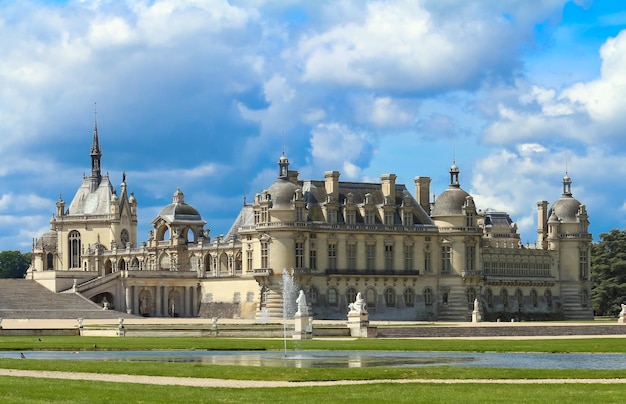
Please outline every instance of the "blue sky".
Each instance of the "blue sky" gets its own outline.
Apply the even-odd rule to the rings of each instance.
[[[95,102],[104,167],[118,188],[125,170],[129,189],[134,191],[139,203],[139,241],[146,239],[150,223],[179,187],[204,218],[213,237],[227,231],[241,206],[245,192],[248,199],[274,182],[283,141],[286,154],[302,179],[322,179],[324,170],[340,170],[342,180],[379,181],[382,174],[393,173],[412,191],[414,176],[432,176],[431,191],[436,196],[448,187],[448,170],[454,158],[461,169],[461,186],[474,196],[478,209],[506,210],[518,224],[523,241],[536,241],[536,201],[559,199],[567,163],[574,196],[588,207],[593,234],[626,227],[626,135],[626,5],[621,1],[540,1],[500,0],[473,2],[450,0],[381,1],[177,1],[26,1],[0,1],[0,249],[30,250],[32,239],[46,231],[59,194],[69,203],[89,168]]]

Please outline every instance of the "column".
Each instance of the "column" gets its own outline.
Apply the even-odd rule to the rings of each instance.
[[[195,318],[198,314],[198,294],[197,287],[191,287],[192,307],[191,316]]]
[[[126,285],[125,288],[125,298],[126,312],[129,314],[133,313],[132,312],[132,291],[130,286]]]
[[[188,288],[183,286],[182,290],[183,310],[182,316],[187,317],[189,317],[190,308],[189,307],[189,299]]]
[[[155,288],[155,316],[157,317],[161,317],[162,315],[162,310],[163,304],[161,294],[161,285],[157,284]]]

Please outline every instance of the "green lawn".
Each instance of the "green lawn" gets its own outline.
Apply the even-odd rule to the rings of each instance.
[[[385,402],[553,402],[588,402],[592,397],[594,402],[626,402],[626,385],[582,384],[434,384],[380,384],[353,386],[233,389],[143,385],[137,384],[2,377],[0,381],[0,402],[28,403],[136,402],[140,403],[195,402],[295,402],[304,403],[324,401]],[[287,380],[292,381],[370,379],[527,379],[605,379],[626,377],[623,370],[501,369],[438,366],[410,368],[342,368],[332,369],[228,366],[195,363],[105,362],[85,361],[0,359],[0,368],[191,377],[205,377],[250,380]],[[441,351],[546,352],[625,352],[626,338],[590,338],[586,339],[540,340],[457,340],[380,339],[288,341],[288,349],[332,349]],[[199,349],[240,349],[283,350],[283,339],[188,338],[41,337],[41,341],[36,337],[3,337],[0,341],[0,350],[26,351],[40,349],[86,350],[91,349]]]

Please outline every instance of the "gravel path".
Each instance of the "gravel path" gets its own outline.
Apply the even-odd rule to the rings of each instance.
[[[319,386],[352,385],[383,383],[431,383],[452,384],[459,383],[482,384],[626,384],[626,378],[608,379],[430,379],[386,380],[350,380],[328,381],[305,381],[301,382],[277,381],[240,380],[224,379],[151,376],[69,372],[20,370],[12,369],[0,369],[0,376],[7,376],[37,378],[96,381],[164,385],[173,385],[199,387],[244,388],[265,388],[288,387]]]

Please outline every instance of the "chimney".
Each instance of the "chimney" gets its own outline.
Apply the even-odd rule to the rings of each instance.
[[[395,197],[395,183],[397,176],[394,174],[384,174],[381,176],[382,186],[382,190],[383,196],[388,197],[386,196],[391,196]]]
[[[339,187],[338,185],[340,173],[337,171],[327,171],[324,173],[325,183],[325,188],[327,195],[333,195],[337,198],[338,197]]]
[[[547,222],[549,221],[547,216],[548,212],[548,201],[537,201],[538,217],[538,226],[537,224],[538,241],[539,245],[544,246],[547,235],[548,226]]]
[[[430,217],[430,187],[431,177],[414,177],[415,189],[415,195],[416,199],[419,204]]]

